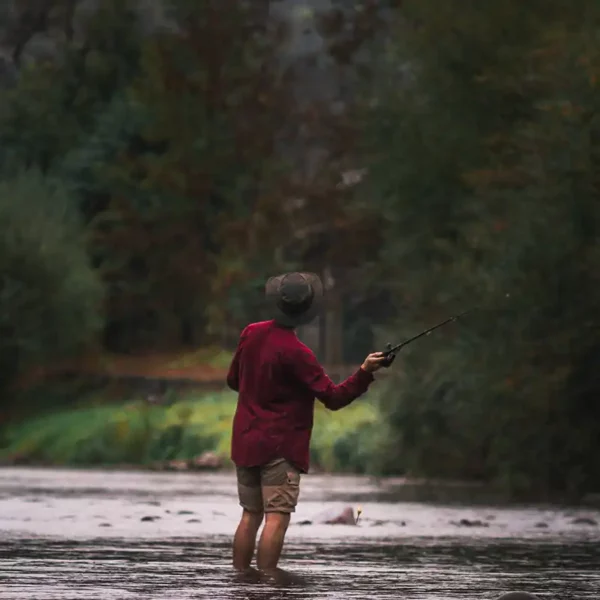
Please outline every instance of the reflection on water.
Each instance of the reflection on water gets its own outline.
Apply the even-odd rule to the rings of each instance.
[[[290,531],[282,566],[286,569],[274,579],[259,578],[256,574],[238,576],[231,571],[231,536],[239,516],[234,481],[227,475],[193,476],[12,470],[0,470],[0,600],[116,600],[154,598],[175,599],[210,598],[216,600],[323,599],[494,600],[503,592],[517,590],[533,591],[541,599],[572,600],[598,600],[600,587],[600,526],[573,526],[573,520],[581,511],[556,508],[455,507],[373,501],[363,505],[365,517],[360,526],[298,525],[301,520],[338,505],[332,498],[344,500],[344,492],[370,494],[368,481],[321,477],[306,482],[302,506]],[[485,520],[485,527],[462,527],[457,525],[463,518]],[[591,521],[599,519],[598,513],[585,511]]]
[[[537,593],[542,598],[558,598],[598,599],[600,548],[594,544],[523,544],[499,541],[466,545],[448,540],[421,544],[414,540],[405,544],[376,542],[356,544],[340,543],[320,544],[319,556],[305,557],[306,544],[291,544],[286,553],[286,571],[275,580],[262,581],[256,576],[236,576],[229,567],[230,553],[229,542],[224,540],[167,540],[162,542],[110,540],[79,542],[23,539],[2,544],[0,552],[0,599],[112,600],[134,598],[297,599],[371,598],[379,600],[395,598],[430,600],[477,598],[495,598],[505,591],[523,589]]]

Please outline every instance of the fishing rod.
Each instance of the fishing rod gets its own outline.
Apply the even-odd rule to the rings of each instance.
[[[425,330],[418,334],[413,336],[394,346],[388,343],[384,352],[385,360],[380,363],[382,367],[387,368],[391,365],[394,360],[396,355],[403,347],[424,336],[428,335],[435,330],[441,327],[456,321],[475,310],[476,309],[472,308],[449,318]]]

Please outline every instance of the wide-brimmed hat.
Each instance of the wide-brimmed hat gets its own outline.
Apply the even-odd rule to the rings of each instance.
[[[301,272],[292,272],[273,277],[267,281],[265,290],[267,298],[272,305],[275,321],[284,326],[294,327],[307,324],[315,318],[321,308],[324,294],[323,285],[319,276],[313,273]]]

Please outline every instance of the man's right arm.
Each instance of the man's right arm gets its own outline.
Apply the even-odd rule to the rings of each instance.
[[[239,374],[240,358],[242,343],[246,335],[248,328],[245,328],[242,332],[234,355],[228,371],[227,377],[226,379],[228,387],[234,391],[239,391]]]
[[[289,357],[289,365],[296,379],[330,410],[338,410],[347,406],[366,392],[369,386],[374,380],[373,374],[361,368],[337,386],[329,377],[312,352],[307,348],[298,348]]]

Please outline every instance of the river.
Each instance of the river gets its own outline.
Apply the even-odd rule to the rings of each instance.
[[[230,541],[239,516],[234,477],[230,474],[192,474],[0,468],[0,600],[106,600],[211,598],[215,600],[286,599],[371,599],[439,600],[496,599],[503,591],[524,590],[552,600],[597,600],[600,596],[600,532],[598,511],[582,508],[466,506],[394,501],[393,494],[386,494],[386,483],[365,478],[311,475],[304,478],[300,505],[292,520],[281,565],[289,575],[277,581],[239,580],[230,570]],[[355,505],[359,498],[363,512],[357,526],[317,524],[319,514]],[[588,521],[573,524],[578,517]]]

